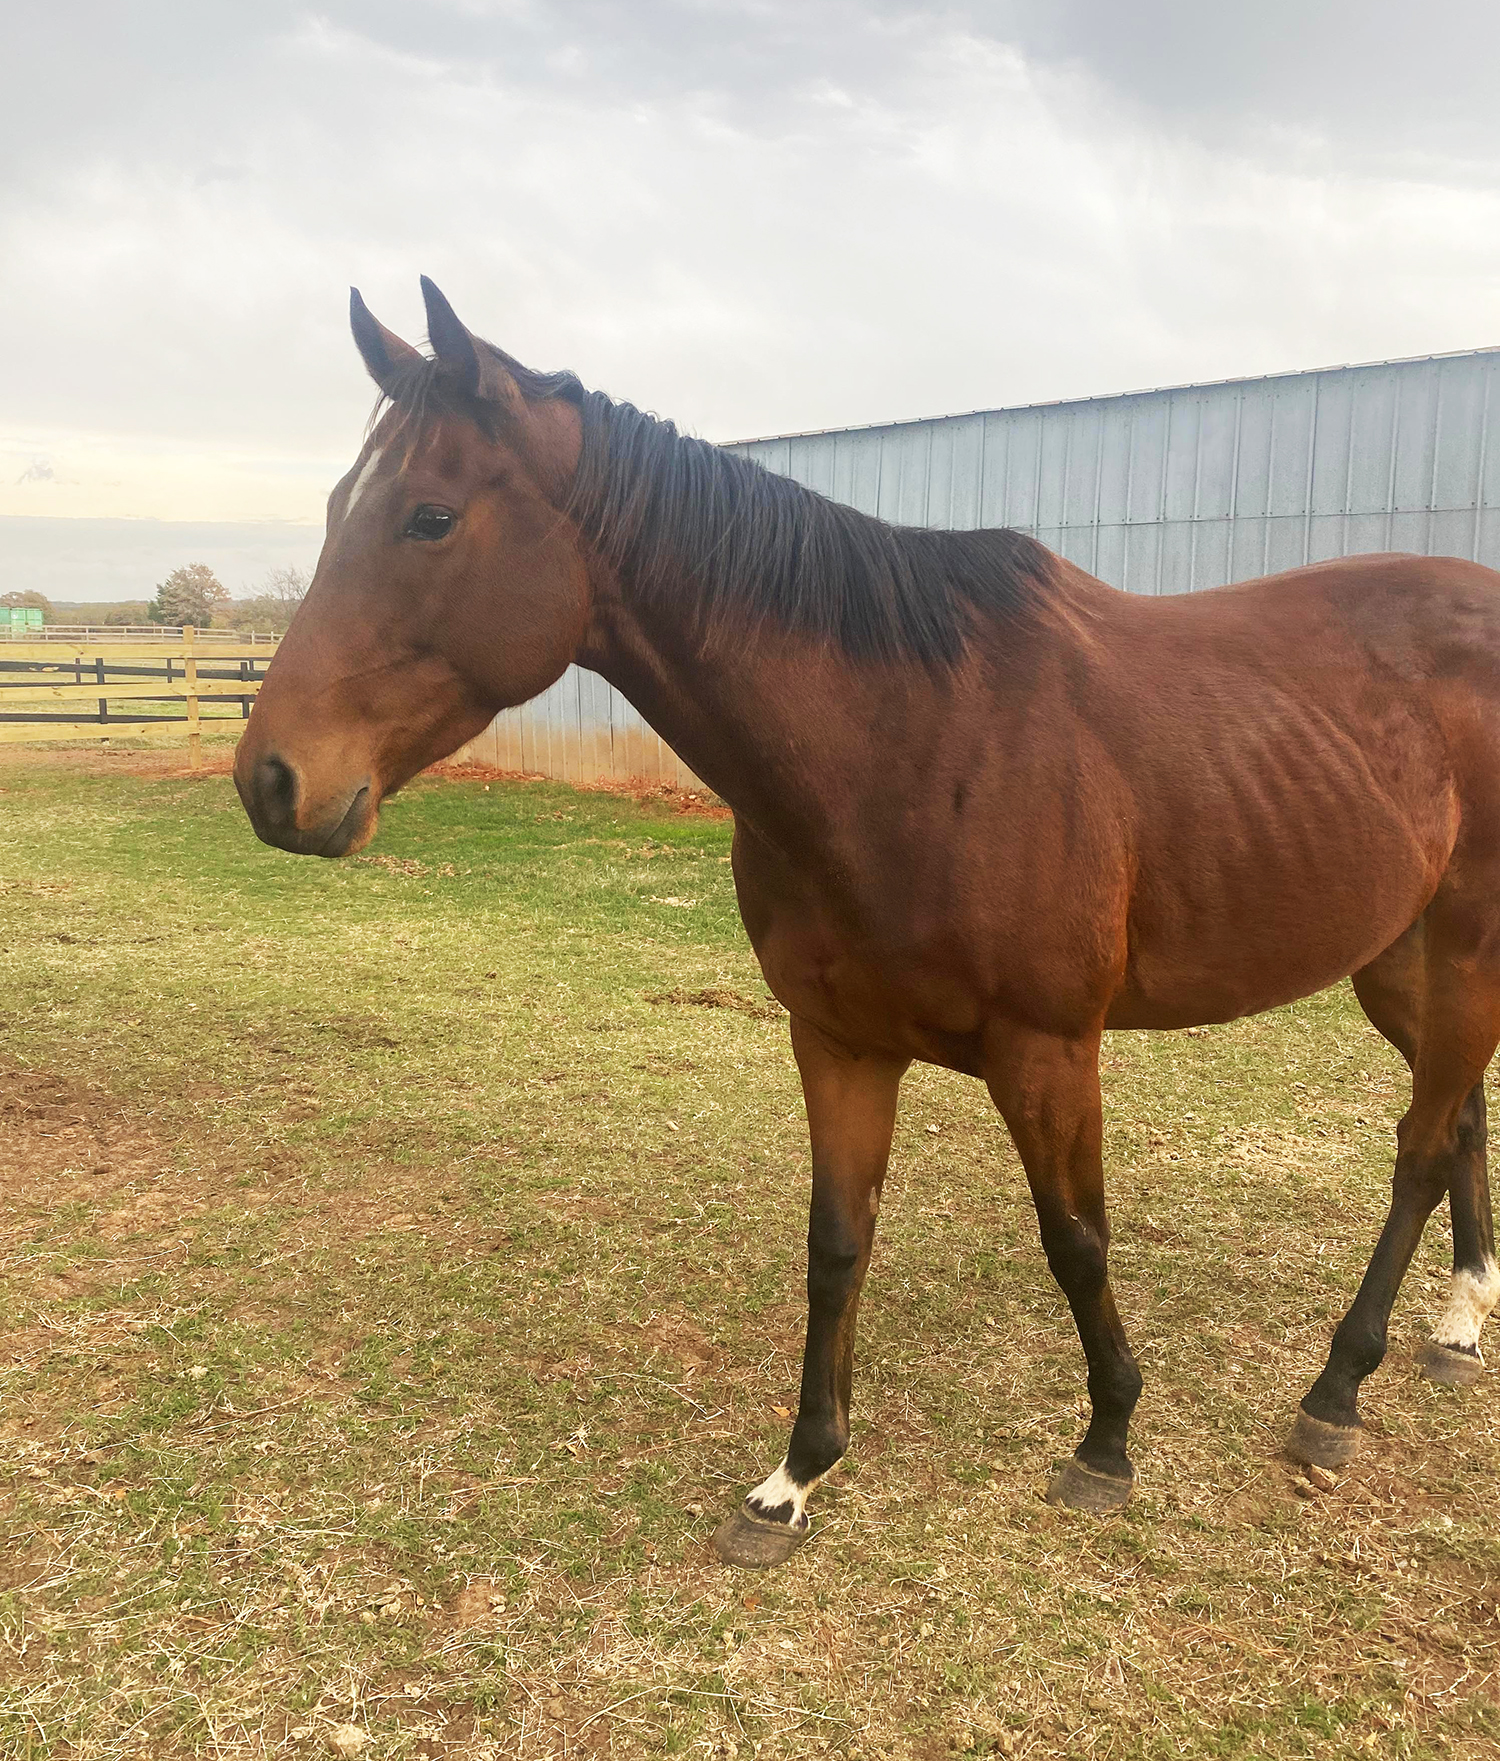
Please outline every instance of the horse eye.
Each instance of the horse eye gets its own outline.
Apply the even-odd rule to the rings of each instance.
[[[403,535],[410,538],[430,541],[439,540],[447,536],[455,524],[456,516],[451,510],[437,505],[425,504],[416,508],[409,519]]]

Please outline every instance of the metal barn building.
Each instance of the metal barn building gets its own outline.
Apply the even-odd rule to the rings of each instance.
[[[893,522],[944,528],[1015,526],[1118,588],[1152,594],[1194,591],[1342,555],[1392,550],[1469,557],[1500,568],[1500,433],[1499,348],[1460,353],[749,441],[728,447],[831,497]],[[639,778],[693,785],[695,778],[622,697],[597,676],[574,668],[542,697],[502,716],[464,752],[473,761],[575,781]]]

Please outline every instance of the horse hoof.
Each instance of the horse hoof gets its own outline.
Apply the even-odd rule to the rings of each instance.
[[[1047,1503],[1097,1514],[1107,1513],[1123,1506],[1131,1494],[1134,1478],[1105,1475],[1088,1467],[1074,1458],[1070,1458],[1053,1476],[1046,1493]]]
[[[811,1531],[806,1522],[800,1528],[762,1518],[743,1505],[721,1523],[712,1539],[712,1547],[718,1558],[726,1564],[751,1569],[766,1569],[782,1564],[805,1543]]]
[[[1315,1418],[1299,1408],[1295,1422],[1287,1441],[1287,1452],[1297,1461],[1327,1469],[1341,1468],[1353,1459],[1358,1450],[1360,1426],[1340,1426]]]
[[[1471,1353],[1428,1339],[1418,1352],[1418,1364],[1422,1373],[1430,1380],[1450,1387],[1466,1387],[1477,1383],[1484,1375],[1484,1365],[1477,1352]]]

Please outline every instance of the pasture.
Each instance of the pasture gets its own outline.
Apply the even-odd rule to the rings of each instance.
[[[909,1076],[859,1338],[853,1451],[815,1501],[817,1537],[775,1575],[733,1573],[708,1554],[715,1523],[780,1456],[798,1389],[807,1162],[801,1101],[780,1012],[768,1000],[734,912],[727,819],[544,783],[421,780],[390,804],[376,845],[352,860],[316,864],[256,844],[225,774],[186,775],[176,755],[7,752],[0,759],[3,1404],[0,1408],[0,1754],[43,1758],[713,1756],[1428,1757],[1496,1754],[1500,1453],[1493,1378],[1464,1395],[1419,1381],[1409,1360],[1446,1291],[1447,1225],[1435,1217],[1397,1309],[1389,1360],[1366,1390],[1366,1451],[1332,1487],[1310,1484],[1278,1447],[1379,1231],[1406,1074],[1343,989],[1268,1017],[1194,1034],[1112,1036],[1104,1067],[1116,1291],[1148,1382],[1135,1425],[1138,1492],[1106,1521],[1045,1506],[1041,1487],[1082,1431],[1083,1362],[1006,1135],[979,1084],[921,1068]]]

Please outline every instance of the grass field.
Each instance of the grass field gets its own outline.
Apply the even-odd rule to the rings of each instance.
[[[1116,1289],[1148,1383],[1136,1424],[1137,1497],[1104,1522],[1045,1506],[1046,1473],[1081,1435],[1082,1357],[1042,1258],[1018,1165],[979,1085],[926,1069],[909,1077],[860,1340],[853,1453],[817,1499],[817,1538],[775,1576],[731,1573],[706,1547],[719,1516],[780,1457],[797,1386],[807,1165],[801,1105],[784,1033],[737,926],[725,820],[541,783],[419,782],[393,804],[372,850],[337,864],[293,859],[255,843],[224,775],[184,776],[165,758],[11,752],[0,758],[3,1405],[0,1409],[0,1756],[22,1758],[715,1756],[1435,1757],[1500,1755],[1496,1396],[1489,1382],[1463,1396],[1419,1381],[1410,1358],[1446,1282],[1446,1230],[1435,1220],[1397,1311],[1390,1359],[1368,1388],[1366,1453],[1331,1491],[1300,1481],[1278,1444],[1379,1229],[1403,1074],[1343,990],[1260,1020],[1194,1035],[1116,1035],[1107,1046],[1106,1093]]]

